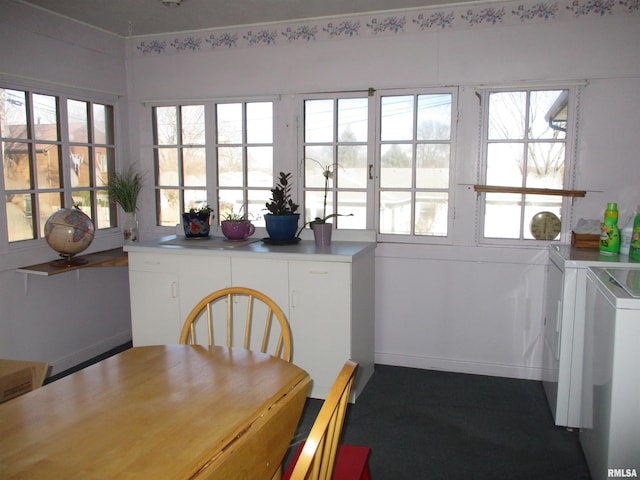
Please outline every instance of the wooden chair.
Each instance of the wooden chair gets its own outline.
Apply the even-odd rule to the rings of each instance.
[[[288,480],[337,480],[360,479],[368,480],[371,478],[368,463],[370,448],[361,446],[339,445],[339,441],[346,411],[349,396],[355,377],[356,363],[349,359],[344,365],[334,383],[311,429],[306,441],[301,443],[294,455],[284,474],[283,479]]]
[[[201,321],[206,322],[206,329],[208,345],[215,345],[216,333],[226,336],[226,346],[241,346],[246,349],[259,350],[265,354],[269,348],[273,348],[272,355],[287,361],[291,361],[292,343],[290,328],[286,318],[279,306],[268,296],[254,289],[243,287],[229,287],[214,292],[206,296],[192,309],[184,323],[181,332],[179,341],[183,344],[197,344],[197,331],[203,333],[204,327],[198,327]],[[242,329],[242,343],[234,340],[234,332]],[[226,310],[226,324],[216,325],[215,319],[224,316]],[[274,317],[279,325],[279,332],[276,331]],[[259,329],[260,333],[252,336],[252,331]],[[243,316],[240,312],[243,308],[247,310]],[[222,305],[226,299],[226,306]]]

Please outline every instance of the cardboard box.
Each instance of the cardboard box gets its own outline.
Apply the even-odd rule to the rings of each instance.
[[[580,248],[599,249],[599,244],[600,236],[597,234],[582,234],[576,233],[572,231],[571,245],[576,248]]]
[[[29,392],[42,386],[48,369],[48,364],[41,362],[21,361],[0,359],[0,403]]]

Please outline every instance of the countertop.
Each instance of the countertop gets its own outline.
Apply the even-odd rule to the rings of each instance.
[[[598,249],[580,248],[576,248],[569,245],[551,246],[550,255],[551,260],[562,261],[565,266],[582,267],[595,266],[602,267],[640,266],[640,262],[636,262],[629,259],[628,255],[619,254],[617,255],[604,255],[600,253]]]
[[[239,242],[228,241],[223,237],[213,236],[203,239],[187,239],[183,236],[172,235],[155,240],[137,243],[123,246],[126,252],[154,253],[159,254],[214,255],[252,256],[258,254],[273,258],[285,257],[289,258],[294,257],[298,260],[310,260],[344,262],[349,262],[353,258],[366,253],[376,248],[376,241],[333,241],[329,247],[316,247],[314,240],[304,239],[296,243],[285,245],[275,245],[267,243],[260,238],[253,238]]]

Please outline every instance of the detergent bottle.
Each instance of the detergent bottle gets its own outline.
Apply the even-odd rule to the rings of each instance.
[[[616,255],[619,253],[620,245],[620,233],[618,227],[617,228],[618,215],[617,203],[608,203],[604,216],[604,221],[601,225],[601,231],[599,245],[599,250],[602,255]]]
[[[635,218],[633,227],[633,231],[630,245],[629,256],[630,259],[636,261],[640,261],[640,212],[638,212]]]

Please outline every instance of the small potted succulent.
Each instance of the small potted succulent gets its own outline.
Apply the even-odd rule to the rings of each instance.
[[[255,231],[255,226],[250,222],[248,213],[242,213],[242,209],[237,213],[232,210],[225,214],[224,218],[221,222],[221,227],[223,234],[228,240],[235,241],[239,241],[244,240],[251,236]]]
[[[205,238],[209,236],[210,232],[210,223],[213,216],[212,209],[207,203],[199,207],[192,207],[186,212],[182,214],[184,232],[186,238]]]
[[[269,240],[274,243],[290,243],[297,240],[296,234],[298,226],[299,214],[297,212],[299,205],[293,202],[291,195],[291,173],[280,172],[280,177],[274,188],[271,189],[272,196],[270,201],[265,204],[266,208],[269,212],[265,217],[266,230],[269,235]]]

